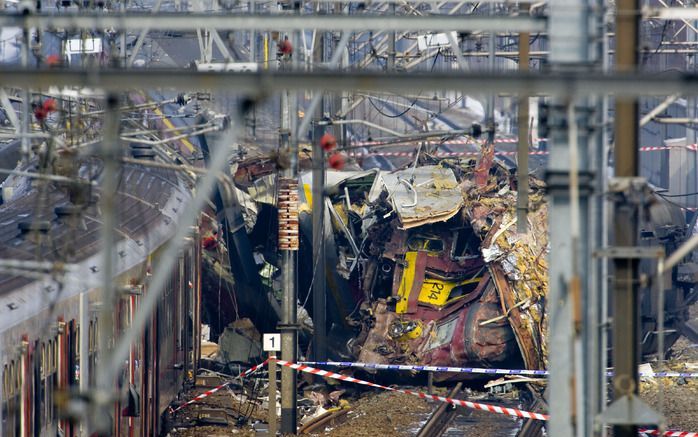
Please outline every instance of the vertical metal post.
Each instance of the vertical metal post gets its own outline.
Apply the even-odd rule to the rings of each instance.
[[[297,273],[296,269],[298,242],[297,201],[296,199],[294,229],[296,241],[296,246],[282,251],[283,317],[280,326],[282,347],[281,354],[283,361],[295,362],[297,358]],[[295,195],[297,200],[297,185],[298,127],[298,92],[289,92],[286,101],[287,106],[284,118],[286,125],[285,152],[289,161],[289,166],[283,173],[285,183],[290,187],[295,187]],[[295,370],[284,366],[281,370],[281,432],[285,434],[295,434],[297,430],[297,408],[296,375]],[[294,31],[291,38],[294,49],[293,66],[297,67],[300,55],[298,31]],[[292,193],[290,188],[287,192]]]
[[[665,334],[664,330],[665,320],[665,289],[663,272],[664,270],[664,256],[660,256],[657,261],[657,272],[655,276],[655,288],[657,295],[657,306],[658,310],[657,321],[657,329],[658,333],[657,342],[657,372],[664,372],[665,346]],[[657,398],[657,408],[660,414],[663,414],[664,408],[664,395],[663,386],[659,383]],[[659,431],[663,433],[665,423],[660,423]]]
[[[527,217],[528,213],[528,199],[529,181],[528,177],[529,167],[528,163],[529,141],[529,96],[525,93],[519,94],[518,117],[517,184],[517,229],[519,233],[526,233],[528,229]],[[525,72],[529,70],[530,34],[522,31],[519,36],[519,71]],[[525,8],[528,13],[528,4],[522,4],[521,7]]]
[[[698,100],[695,95],[687,96],[686,109],[686,118],[695,120],[698,115]],[[698,192],[698,153],[694,152],[693,166],[694,176],[693,180],[687,181],[687,185],[692,184],[694,185],[686,191],[691,192]],[[686,124],[686,145],[696,144],[696,127],[692,124]],[[694,74],[696,65],[695,53],[690,53],[686,58],[686,71]],[[686,207],[695,207],[698,198],[694,196],[690,196],[683,199]],[[694,31],[686,28],[686,40],[690,43],[695,43],[697,35]],[[698,21],[692,21],[693,26],[698,25]]]
[[[116,242],[115,231],[117,224],[116,194],[118,187],[118,174],[120,167],[118,133],[120,123],[118,109],[118,97],[113,94],[109,94],[106,99],[106,108],[104,122],[104,135],[101,147],[101,157],[103,164],[100,205],[102,218],[101,238],[102,242],[102,277],[101,304],[98,333],[100,350],[100,362],[105,363],[111,359],[112,347],[112,339],[115,334],[115,326],[114,317],[117,298],[114,282],[115,246]],[[91,424],[100,433],[110,432],[109,412],[112,407],[111,396],[115,382],[109,376],[108,372],[98,372],[97,387],[101,402],[97,406],[99,410],[95,423]]]
[[[29,88],[23,90],[21,128],[21,150],[22,158],[28,160],[30,151],[29,130],[31,116],[30,105],[30,100],[31,96]],[[23,30],[23,34],[21,52],[21,64],[23,68],[27,68],[29,58],[30,28],[26,27]]]
[[[270,436],[276,436],[278,427],[277,419],[276,397],[277,389],[277,375],[276,352],[270,352],[268,364],[269,378],[269,382],[268,391],[269,395],[268,408],[268,430]]]
[[[326,272],[324,230],[325,212],[324,192],[325,180],[325,154],[319,143],[325,129],[318,122],[313,125],[312,160],[312,207],[313,281],[313,318],[314,332],[312,349],[314,361],[325,361],[327,357],[326,282]],[[314,65],[318,65],[325,60],[325,46],[326,32],[320,32],[317,45],[314,52]],[[324,113],[325,99],[322,90],[318,91],[322,97],[315,113],[307,115],[314,117],[316,121],[322,120]],[[298,134],[303,135],[303,131]]]
[[[296,248],[291,244],[287,247],[281,249],[282,260],[283,312],[282,322],[278,325],[281,333],[281,356],[284,361],[295,362],[297,355],[297,328],[296,324],[297,308],[296,279],[296,261],[298,230],[297,213],[297,194],[294,202],[292,193],[297,190],[296,176],[291,169],[284,171],[286,177],[280,180],[279,202],[280,206],[280,226],[285,226],[287,230],[284,237],[280,234],[280,243],[283,237],[288,241],[295,236],[296,242]],[[296,397],[296,375],[295,370],[284,366],[281,370],[281,432],[285,434],[295,434],[297,426]],[[285,224],[281,223],[283,213],[288,219]],[[292,203],[295,203],[296,214],[291,212],[294,207]],[[288,203],[286,207],[282,206],[282,202]],[[293,178],[287,177],[293,174]],[[286,209],[285,213],[282,208]]]
[[[389,40],[387,68],[387,72],[391,72],[395,71],[396,63],[396,38],[397,32],[394,31],[390,33]],[[391,0],[389,4],[389,15],[395,16],[396,12],[396,1]]]
[[[256,62],[257,42],[257,31],[253,29],[250,33],[250,62]],[[256,11],[256,0],[249,0],[249,12],[253,15]]]
[[[494,141],[495,129],[495,102],[496,98],[494,93],[489,93],[487,97],[487,101],[485,113],[486,127],[488,134],[488,141]],[[490,32],[489,39],[488,71],[492,73],[495,71],[496,36],[496,32]],[[489,9],[489,15],[495,15],[495,4],[490,2]]]
[[[323,130],[317,124],[314,128],[313,153],[312,219],[313,233],[312,239],[313,245],[313,323],[314,327],[313,348],[313,361],[324,361],[327,357],[326,284],[326,272],[324,230],[325,212],[324,196],[325,176],[325,158],[323,149],[319,146],[319,140]]]
[[[79,339],[79,344],[80,356],[79,360],[80,374],[79,389],[82,394],[86,394],[89,388],[89,302],[89,297],[87,292],[82,292],[80,296],[79,311],[79,326],[80,330]],[[80,436],[88,436],[85,422],[81,426]]]
[[[126,50],[126,38],[127,30],[123,28],[120,33],[120,65],[125,66],[127,61]],[[120,10],[122,14],[126,12],[126,0],[122,0],[120,3]]]
[[[606,428],[602,426],[595,427],[596,418],[605,409],[608,378],[605,373],[607,367],[608,333],[607,321],[608,315],[608,285],[609,281],[607,260],[599,257],[591,265],[591,280],[586,301],[586,334],[585,357],[588,369],[587,375],[588,381],[585,397],[589,406],[588,413],[585,417],[586,427],[595,436],[606,435]],[[595,125],[600,127],[595,130],[591,140],[596,146],[591,157],[594,164],[592,169],[596,175],[594,200],[592,206],[594,219],[592,220],[594,247],[599,248],[608,247],[608,198],[606,194],[608,175],[608,145],[609,141],[608,118],[608,96],[595,96]],[[596,34],[601,36],[597,41],[595,48],[596,57],[601,71],[607,71],[609,64],[608,47],[609,37],[606,31],[607,13],[603,12],[595,17]],[[595,0],[593,4],[603,10],[604,0]]]
[[[548,350],[550,371],[548,397],[551,413],[548,431],[549,435],[588,437],[591,433],[584,418],[589,414],[584,396],[588,381],[583,349],[585,332],[589,327],[582,322],[582,316],[589,293],[588,276],[580,273],[589,271],[590,248],[589,239],[589,199],[592,181],[588,169],[589,146],[593,146],[594,142],[588,143],[588,101],[573,102],[568,99],[557,99],[552,102],[550,110],[550,154],[548,165],[550,255],[548,309],[549,327]],[[586,0],[553,0],[550,4],[550,61],[554,70],[561,71],[576,70],[591,63],[590,48],[590,8]]]
[[[614,258],[614,282],[612,298],[613,322],[613,361],[614,373],[613,380],[614,396],[616,400],[626,396],[632,396],[638,394],[639,332],[638,266],[638,259]],[[636,99],[616,99],[615,122],[615,176],[621,178],[630,178],[638,175],[638,107]],[[621,71],[635,71],[638,59],[639,29],[639,0],[618,0],[616,19],[616,70]],[[628,247],[635,246],[637,242],[638,222],[638,211],[635,205],[621,200],[615,204],[613,225],[614,245]],[[615,425],[612,433],[616,437],[637,436],[638,428],[634,425]]]

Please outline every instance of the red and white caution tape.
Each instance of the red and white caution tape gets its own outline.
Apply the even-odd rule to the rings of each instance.
[[[319,369],[302,364],[297,364],[282,360],[274,359],[278,364],[290,368],[312,374],[390,391],[411,395],[427,400],[442,402],[471,409],[484,411],[516,417],[545,421],[549,420],[549,415],[512,408],[504,407],[483,403],[474,402],[428,394],[421,392],[390,387],[355,378],[350,376]],[[667,437],[698,437],[698,433],[681,431],[666,431],[661,433],[657,430],[639,429],[640,434]],[[231,380],[196,397],[175,409],[169,409],[173,413],[204,398],[209,396],[228,385]],[[251,374],[268,363],[269,359],[241,373],[238,377],[244,377]]]
[[[370,151],[368,152],[348,152],[347,156],[355,158],[375,156],[392,157],[410,157],[415,155],[416,151]],[[698,144],[691,144],[684,146],[646,146],[639,149],[642,152],[647,152],[669,150],[679,148],[684,148],[694,151],[698,151]],[[480,155],[480,151],[459,151],[457,152],[435,152],[435,156],[444,158],[448,157],[471,156],[476,156]],[[479,147],[481,145],[468,140],[450,140],[443,143],[434,141],[426,142],[433,145],[471,145]],[[361,146],[368,146],[381,145],[381,142],[359,142],[357,143],[352,143],[352,147]],[[495,155],[502,156],[513,156],[518,153],[515,151],[495,151]],[[494,143],[517,143],[519,139],[497,139]],[[528,155],[548,155],[549,151],[530,151]],[[414,143],[404,143],[405,146],[409,145]],[[397,146],[403,143],[391,144]],[[539,138],[538,141],[546,139]]]
[[[657,430],[640,429],[639,432],[643,434],[648,435],[668,437],[698,437],[698,433],[694,432],[676,431],[666,431],[661,433]]]
[[[405,371],[403,370],[418,371],[445,372],[452,373],[482,374],[487,375],[522,375],[542,377],[547,377],[550,373],[546,370],[524,369],[477,368],[475,367],[457,367],[441,366],[419,365],[366,363],[356,362],[346,362],[326,361],[324,362],[301,362],[301,364],[316,366],[350,367],[371,369]],[[663,377],[698,378],[698,372],[678,372],[669,371],[665,372],[639,372],[639,376],[646,377]],[[608,371],[605,375],[612,376],[613,372]]]
[[[205,398],[215,393],[230,384],[233,381],[229,381],[225,383],[218,386],[199,395],[182,405],[175,409],[171,409],[171,412],[174,413],[184,408]],[[268,363],[268,359],[263,362],[259,364],[254,366],[247,370],[241,373],[238,377],[241,378],[245,377],[251,374],[257,370],[263,367]]]
[[[503,407],[487,404],[455,399],[404,389],[398,389],[358,379],[345,375],[315,368],[305,365],[293,363],[277,359],[276,362],[280,365],[316,375],[340,380],[381,389],[415,396],[423,399],[437,401],[467,408],[491,412],[515,417],[542,420],[548,420],[548,415],[511,408]]]
[[[410,157],[415,155],[416,151],[408,151],[404,152],[351,152],[346,155],[353,158],[375,156],[392,157]],[[433,156],[445,158],[448,157],[471,156],[476,156],[480,155],[480,151],[464,151],[460,152],[435,152]],[[504,156],[508,155],[512,156],[518,153],[514,151],[496,151],[494,154],[498,156]],[[548,155],[549,151],[531,151],[528,155]]]

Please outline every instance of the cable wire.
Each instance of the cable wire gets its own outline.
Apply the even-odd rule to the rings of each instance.
[[[405,110],[397,114],[388,114],[382,111],[375,103],[371,97],[368,97],[369,102],[377,112],[385,117],[390,118],[399,118],[403,116],[414,107],[417,102],[421,97],[423,89],[422,91],[421,89],[418,95]],[[430,71],[433,71],[436,63],[441,53],[441,49],[439,48],[434,58]]]

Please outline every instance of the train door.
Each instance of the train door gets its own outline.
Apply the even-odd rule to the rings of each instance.
[[[142,410],[141,399],[143,396],[143,382],[141,376],[141,343],[135,342],[130,348],[128,367],[125,384],[127,384],[127,401],[124,406],[122,412],[123,419],[122,430],[122,434],[130,437],[134,437],[136,429],[142,428]],[[128,296],[125,301],[124,316],[124,329],[128,329],[132,325],[133,319],[138,303],[138,297],[135,293]]]
[[[42,376],[42,365],[45,360],[45,344],[40,345],[38,339],[32,346],[30,352],[30,359],[33,385],[29,388],[32,394],[30,398],[31,399],[32,435],[39,437],[43,426],[42,415],[44,408],[44,392],[45,388]]]
[[[58,383],[61,390],[68,390],[72,386],[76,386],[78,375],[78,349],[79,341],[76,330],[76,320],[72,320],[66,323],[62,322],[59,323],[58,349]],[[59,421],[59,434],[68,437],[73,437],[77,430],[74,424],[66,420]]]
[[[21,430],[20,426],[21,422],[21,407],[20,409],[22,383],[21,378],[21,372],[19,368],[19,361],[11,360],[9,363],[4,365],[3,372],[3,386],[2,409],[2,422],[0,425],[0,435],[15,436],[20,435]]]
[[[141,425],[141,436],[144,437],[150,435],[150,405],[152,405],[150,393],[152,373],[151,358],[152,353],[151,350],[150,333],[151,329],[147,324],[142,339],[142,343],[141,388],[141,410],[142,414]]]
[[[51,434],[56,434],[56,426],[55,421],[56,417],[55,410],[55,392],[57,385],[57,338],[55,337],[50,339],[47,344],[46,354],[45,377],[45,397],[44,401],[45,407],[45,423],[50,426],[48,433]]]
[[[152,336],[153,353],[152,358],[152,382],[151,387],[152,391],[151,404],[151,413],[152,435],[158,435],[159,423],[160,383],[159,385],[160,365],[160,341],[159,322],[162,312],[158,305],[153,318],[153,328],[151,332]]]

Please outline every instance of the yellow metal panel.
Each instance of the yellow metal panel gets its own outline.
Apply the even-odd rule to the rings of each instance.
[[[406,252],[405,257],[406,265],[404,268],[398,294],[399,299],[396,305],[396,313],[400,314],[406,312],[408,307],[408,302],[409,296],[412,286],[414,280],[417,252]]]
[[[406,341],[406,340],[410,340],[421,337],[423,330],[422,323],[419,321],[417,321],[417,327],[400,337],[399,340]]]
[[[422,285],[419,296],[418,301],[436,306],[444,306],[449,300],[450,294],[456,287],[472,283],[477,283],[482,278],[474,278],[458,282],[453,282],[430,278],[425,280]]]
[[[463,297],[459,296],[451,299],[450,294],[456,287],[479,282],[483,278],[478,277],[456,282],[448,281],[432,278],[425,279],[421,287],[418,299],[419,302],[439,307]],[[418,252],[412,251],[405,254],[406,265],[404,268],[398,293],[399,300],[396,305],[396,313],[401,314],[406,312],[408,307],[409,295],[413,285],[414,281],[416,260]]]
[[[309,208],[312,208],[312,193],[311,186],[308,184],[303,184],[303,188],[305,197],[305,202]]]
[[[269,44],[268,35],[266,34],[265,33],[263,42],[264,44],[264,60],[263,67],[265,70],[269,68],[268,64],[269,60]]]

